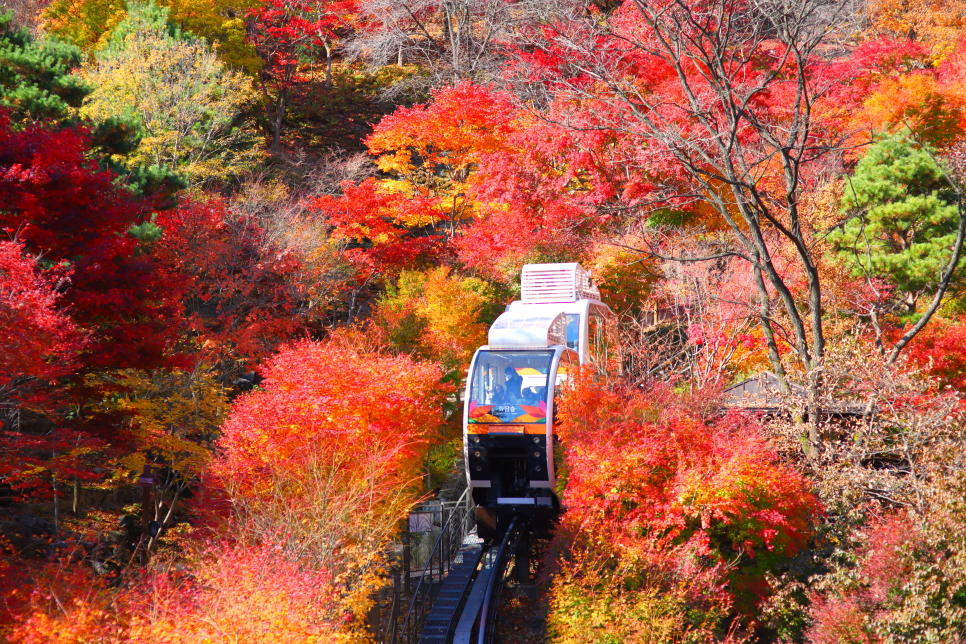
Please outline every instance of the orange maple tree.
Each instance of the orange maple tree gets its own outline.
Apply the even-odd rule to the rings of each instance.
[[[706,390],[692,397],[677,395],[663,382],[646,391],[597,384],[585,375],[561,402],[559,435],[565,455],[566,486],[562,493],[566,510],[556,537],[558,568],[552,621],[572,637],[590,627],[576,600],[580,594],[593,595],[592,604],[638,610],[655,593],[667,595],[668,607],[679,601],[693,609],[696,622],[712,633],[732,610],[753,616],[757,602],[770,592],[763,575],[807,545],[822,509],[803,476],[783,465],[768,445],[761,427],[749,418],[736,415],[714,416],[715,395]],[[623,641],[652,641],[643,636],[651,626],[634,622],[633,613],[621,615],[619,608],[600,626],[615,635],[625,629]]]

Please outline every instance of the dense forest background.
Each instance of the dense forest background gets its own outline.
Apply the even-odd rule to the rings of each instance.
[[[579,261],[591,271],[612,311],[613,356],[607,375],[586,373],[572,384],[559,413],[564,515],[540,562],[540,640],[550,642],[673,642],[950,643],[966,639],[966,490],[963,397],[966,387],[966,2],[942,0],[2,0],[0,45],[0,634],[11,642],[369,642],[405,514],[461,467],[460,388],[471,355],[504,305],[517,298],[524,263]],[[773,386],[767,415],[734,408],[724,389],[765,372]]]

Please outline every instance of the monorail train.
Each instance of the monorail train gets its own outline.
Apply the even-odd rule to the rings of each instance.
[[[565,381],[579,365],[592,364],[605,369],[607,348],[606,319],[612,315],[589,276],[578,263],[525,265],[521,275],[522,300],[513,302],[489,329],[488,344],[478,349],[470,365],[465,394],[464,419],[464,456],[467,477],[477,509],[477,527],[480,538],[500,538],[514,515],[528,516],[531,532],[536,535],[546,534],[561,505],[555,493],[554,438],[554,403]]]

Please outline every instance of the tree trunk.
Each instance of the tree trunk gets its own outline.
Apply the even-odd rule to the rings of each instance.
[[[272,142],[270,148],[270,153],[279,153],[281,146],[281,134],[286,106],[287,98],[287,90],[279,90],[278,97],[269,111],[269,118],[272,128]]]
[[[820,457],[822,444],[821,427],[822,408],[821,399],[823,381],[821,364],[814,363],[807,375],[807,386],[806,390],[807,398],[806,407],[807,419],[808,447],[805,453],[810,460],[816,460]]]
[[[760,267],[756,265],[754,269],[755,280],[760,299],[759,308],[759,320],[768,351],[769,361],[775,374],[778,379],[781,392],[787,394],[789,390],[786,374],[776,342],[771,321],[771,310],[768,292],[762,276]]]

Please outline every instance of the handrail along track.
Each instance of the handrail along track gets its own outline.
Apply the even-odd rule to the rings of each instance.
[[[467,488],[452,508],[443,507],[442,512],[448,515],[442,523],[441,530],[412,591],[412,598],[402,623],[397,626],[394,619],[389,626],[389,631],[383,639],[391,644],[416,644],[423,623],[440,590],[439,585],[451,569],[460,552],[464,540],[471,531],[474,519],[473,508],[470,497],[471,491]],[[405,570],[402,574],[409,575],[411,571]]]

